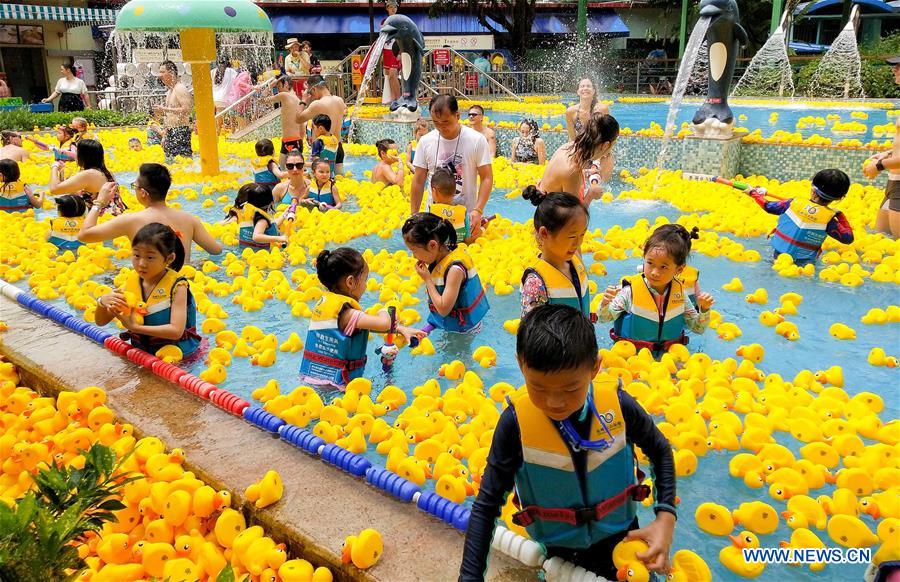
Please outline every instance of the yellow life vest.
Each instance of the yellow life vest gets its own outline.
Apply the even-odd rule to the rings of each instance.
[[[462,204],[451,205],[439,203],[432,203],[429,208],[429,212],[449,221],[453,226],[457,234],[457,242],[463,242],[469,235],[469,220],[467,208]]]
[[[590,318],[590,295],[587,271],[580,257],[576,253],[571,260],[571,266],[579,284],[577,290],[573,281],[551,264],[540,257],[527,269],[523,275],[522,282],[526,279],[529,273],[536,273],[544,283],[550,304],[563,304],[580,310],[585,316]]]

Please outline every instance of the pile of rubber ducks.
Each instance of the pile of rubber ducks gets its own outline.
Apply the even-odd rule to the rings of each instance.
[[[184,467],[185,457],[180,449],[167,450],[162,440],[154,437],[135,438],[132,425],[117,422],[115,415],[106,405],[106,393],[98,387],[87,387],[78,392],[62,392],[54,399],[20,386],[13,365],[0,361],[0,410],[4,419],[0,441],[3,461],[0,467],[0,502],[11,505],[33,487],[32,473],[52,460],[75,468],[84,463],[83,453],[95,443],[105,444],[123,459],[120,470],[140,477],[124,486],[121,500],[125,507],[115,512],[117,521],[106,523],[77,549],[89,567],[78,576],[78,580],[135,580],[147,578],[188,581],[214,579],[228,563],[238,577],[248,574],[254,579],[328,582],[334,578],[326,567],[317,568],[302,558],[289,559],[284,544],[277,543],[258,526],[248,526],[242,513],[231,508],[232,498],[228,491],[213,489]],[[248,499],[254,496],[260,508],[280,498],[278,474],[272,471],[248,490]]]

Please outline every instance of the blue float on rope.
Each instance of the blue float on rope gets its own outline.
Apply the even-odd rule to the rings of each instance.
[[[459,530],[464,531],[467,529],[471,511],[463,506],[453,502],[433,492],[422,492],[416,503],[420,509],[448,523]]]
[[[262,408],[255,406],[250,406],[243,411],[243,418],[252,424],[268,432],[278,434],[280,427],[286,423],[284,420],[267,411]]]
[[[318,455],[318,451],[327,444],[325,441],[311,432],[298,426],[288,423],[286,423],[277,430],[282,440],[307,452],[314,455]]]
[[[384,468],[373,466],[366,471],[365,478],[367,482],[376,487],[405,502],[411,502],[416,492],[420,492],[420,488],[414,483]]]
[[[321,453],[323,460],[338,467],[347,472],[358,477],[363,477],[368,469],[371,467],[371,462],[358,454],[353,453],[334,444],[327,444]]]

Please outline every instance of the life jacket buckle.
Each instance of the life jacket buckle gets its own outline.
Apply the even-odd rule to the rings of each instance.
[[[642,484],[635,486],[632,495],[633,500],[637,502],[641,502],[645,500],[650,497],[651,493],[651,487],[646,484]]]
[[[530,509],[525,508],[517,512],[512,515],[512,519],[513,523],[519,526],[523,527],[527,527],[533,523],[534,523],[534,519],[529,510]]]
[[[592,522],[597,519],[597,515],[596,506],[594,507],[583,507],[574,510],[576,525],[584,525]]]

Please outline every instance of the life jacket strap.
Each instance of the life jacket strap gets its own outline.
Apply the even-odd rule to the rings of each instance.
[[[685,345],[689,344],[689,339],[687,335],[682,332],[681,336],[677,339],[658,342],[647,341],[643,340],[637,340],[617,335],[614,329],[610,329],[609,333],[610,337],[614,342],[619,341],[626,341],[635,346],[639,350],[645,347],[652,352],[666,352],[671,346],[676,344]]]
[[[344,360],[321,354],[308,350],[304,350],[303,357],[314,362],[340,369],[342,377],[345,383],[349,383],[351,372],[365,367],[367,360],[367,356],[354,360]]]
[[[613,511],[631,500],[639,502],[648,498],[651,492],[651,486],[641,483],[645,476],[639,469],[637,475],[639,482],[628,486],[615,496],[606,499],[591,507],[573,508],[547,508],[535,505],[521,507],[519,511],[512,516],[512,522],[525,528],[537,520],[563,522],[574,526],[587,524],[593,521],[600,521]],[[514,496],[513,503],[519,508],[518,498]]]
[[[472,303],[472,304],[467,307],[461,307],[452,309],[447,316],[456,318],[460,326],[465,326],[465,315],[473,312],[483,298],[485,292],[483,287],[481,290]],[[429,303],[429,309],[431,312],[438,313],[433,303]]]
[[[179,342],[192,339],[199,341],[204,337],[197,333],[196,327],[186,328],[180,339],[174,341],[143,334],[136,334],[130,331],[123,332],[118,336],[124,341],[137,341],[142,344],[155,351],[167,345],[174,345]]]
[[[791,244],[810,251],[817,252],[822,248],[811,244],[796,240],[788,236],[776,228],[773,230],[772,234]]]

